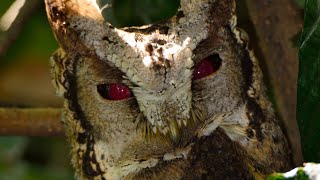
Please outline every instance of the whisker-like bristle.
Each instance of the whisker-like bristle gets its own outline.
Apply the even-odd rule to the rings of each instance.
[[[202,120],[206,119],[207,115],[207,111],[206,113],[205,108],[198,104],[194,103],[193,106],[191,113],[192,119],[195,122],[200,121],[204,121]]]

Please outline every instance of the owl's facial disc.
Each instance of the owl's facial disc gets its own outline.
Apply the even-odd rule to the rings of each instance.
[[[222,63],[222,60],[218,54],[212,54],[197,62],[193,69],[191,68],[186,68],[185,66],[177,67],[173,65],[166,68],[167,74],[171,71],[181,71],[180,76],[174,76],[173,77],[168,84],[171,86],[160,86],[160,91],[152,89],[145,89],[141,87],[131,87],[139,105],[140,109],[144,115],[146,121],[154,133],[159,133],[170,135],[175,138],[179,136],[180,129],[185,127],[191,123],[199,120],[197,119],[204,119],[208,117],[199,118],[193,115],[198,113],[206,114],[206,112],[191,112],[192,106],[192,93],[191,89],[192,81],[196,81],[210,77],[217,73]],[[188,64],[186,60],[184,64]],[[205,111],[205,109],[201,109],[201,111]]]
[[[178,84],[172,84],[172,88],[162,89],[161,92],[153,91],[146,91],[140,87],[129,87],[121,83],[97,84],[97,91],[102,98],[113,101],[125,100],[134,96],[131,88],[133,89],[141,109],[145,117],[144,121],[148,121],[147,125],[152,129],[154,133],[160,132],[163,134],[169,134],[176,138],[180,130],[179,129],[188,125],[190,121],[195,121],[194,116],[189,114],[194,112],[189,112],[190,106],[189,102],[191,98],[190,87],[190,80],[186,83]],[[218,54],[213,54],[204,58],[200,61],[198,61],[194,67],[192,77],[192,81],[197,81],[213,75],[218,71],[221,65],[222,61]],[[170,67],[166,68],[170,71]],[[180,112],[178,113],[172,113],[174,112]]]

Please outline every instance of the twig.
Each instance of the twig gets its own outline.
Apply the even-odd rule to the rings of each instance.
[[[61,109],[57,108],[0,108],[0,135],[13,136],[62,136],[64,133],[60,122],[61,114]]]
[[[255,28],[258,39],[258,45],[263,57],[258,57],[264,61],[263,64],[269,79],[276,101],[276,105],[279,113],[284,122],[293,151],[294,159],[296,165],[301,165],[303,161],[300,144],[300,135],[296,120],[296,84],[298,72],[298,49],[293,46],[292,38],[297,35],[302,28],[303,22],[300,12],[292,0],[264,0],[260,1],[254,0],[246,0],[248,11]]]

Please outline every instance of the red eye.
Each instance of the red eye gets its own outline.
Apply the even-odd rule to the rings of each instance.
[[[221,65],[221,59],[218,54],[214,54],[210,56],[209,56],[204,59],[197,65],[196,66],[194,70],[193,76],[193,80],[201,79],[202,78],[210,75],[218,70]]]
[[[101,84],[97,86],[97,90],[102,97],[109,100],[121,100],[126,99],[130,97],[132,97],[132,93],[128,87],[124,85],[117,83],[112,83],[107,85],[105,84]]]

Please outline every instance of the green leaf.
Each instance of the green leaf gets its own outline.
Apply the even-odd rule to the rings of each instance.
[[[267,180],[310,180],[319,180],[320,176],[320,164],[312,163],[306,163],[305,162],[304,167],[298,167],[291,170],[287,172],[283,173],[276,173],[272,174],[267,177]]]
[[[304,27],[302,35],[299,56],[300,60],[299,64],[299,68],[297,106],[297,117],[301,135],[302,148],[305,160],[306,161],[320,162],[320,0],[306,0],[305,5]]]

